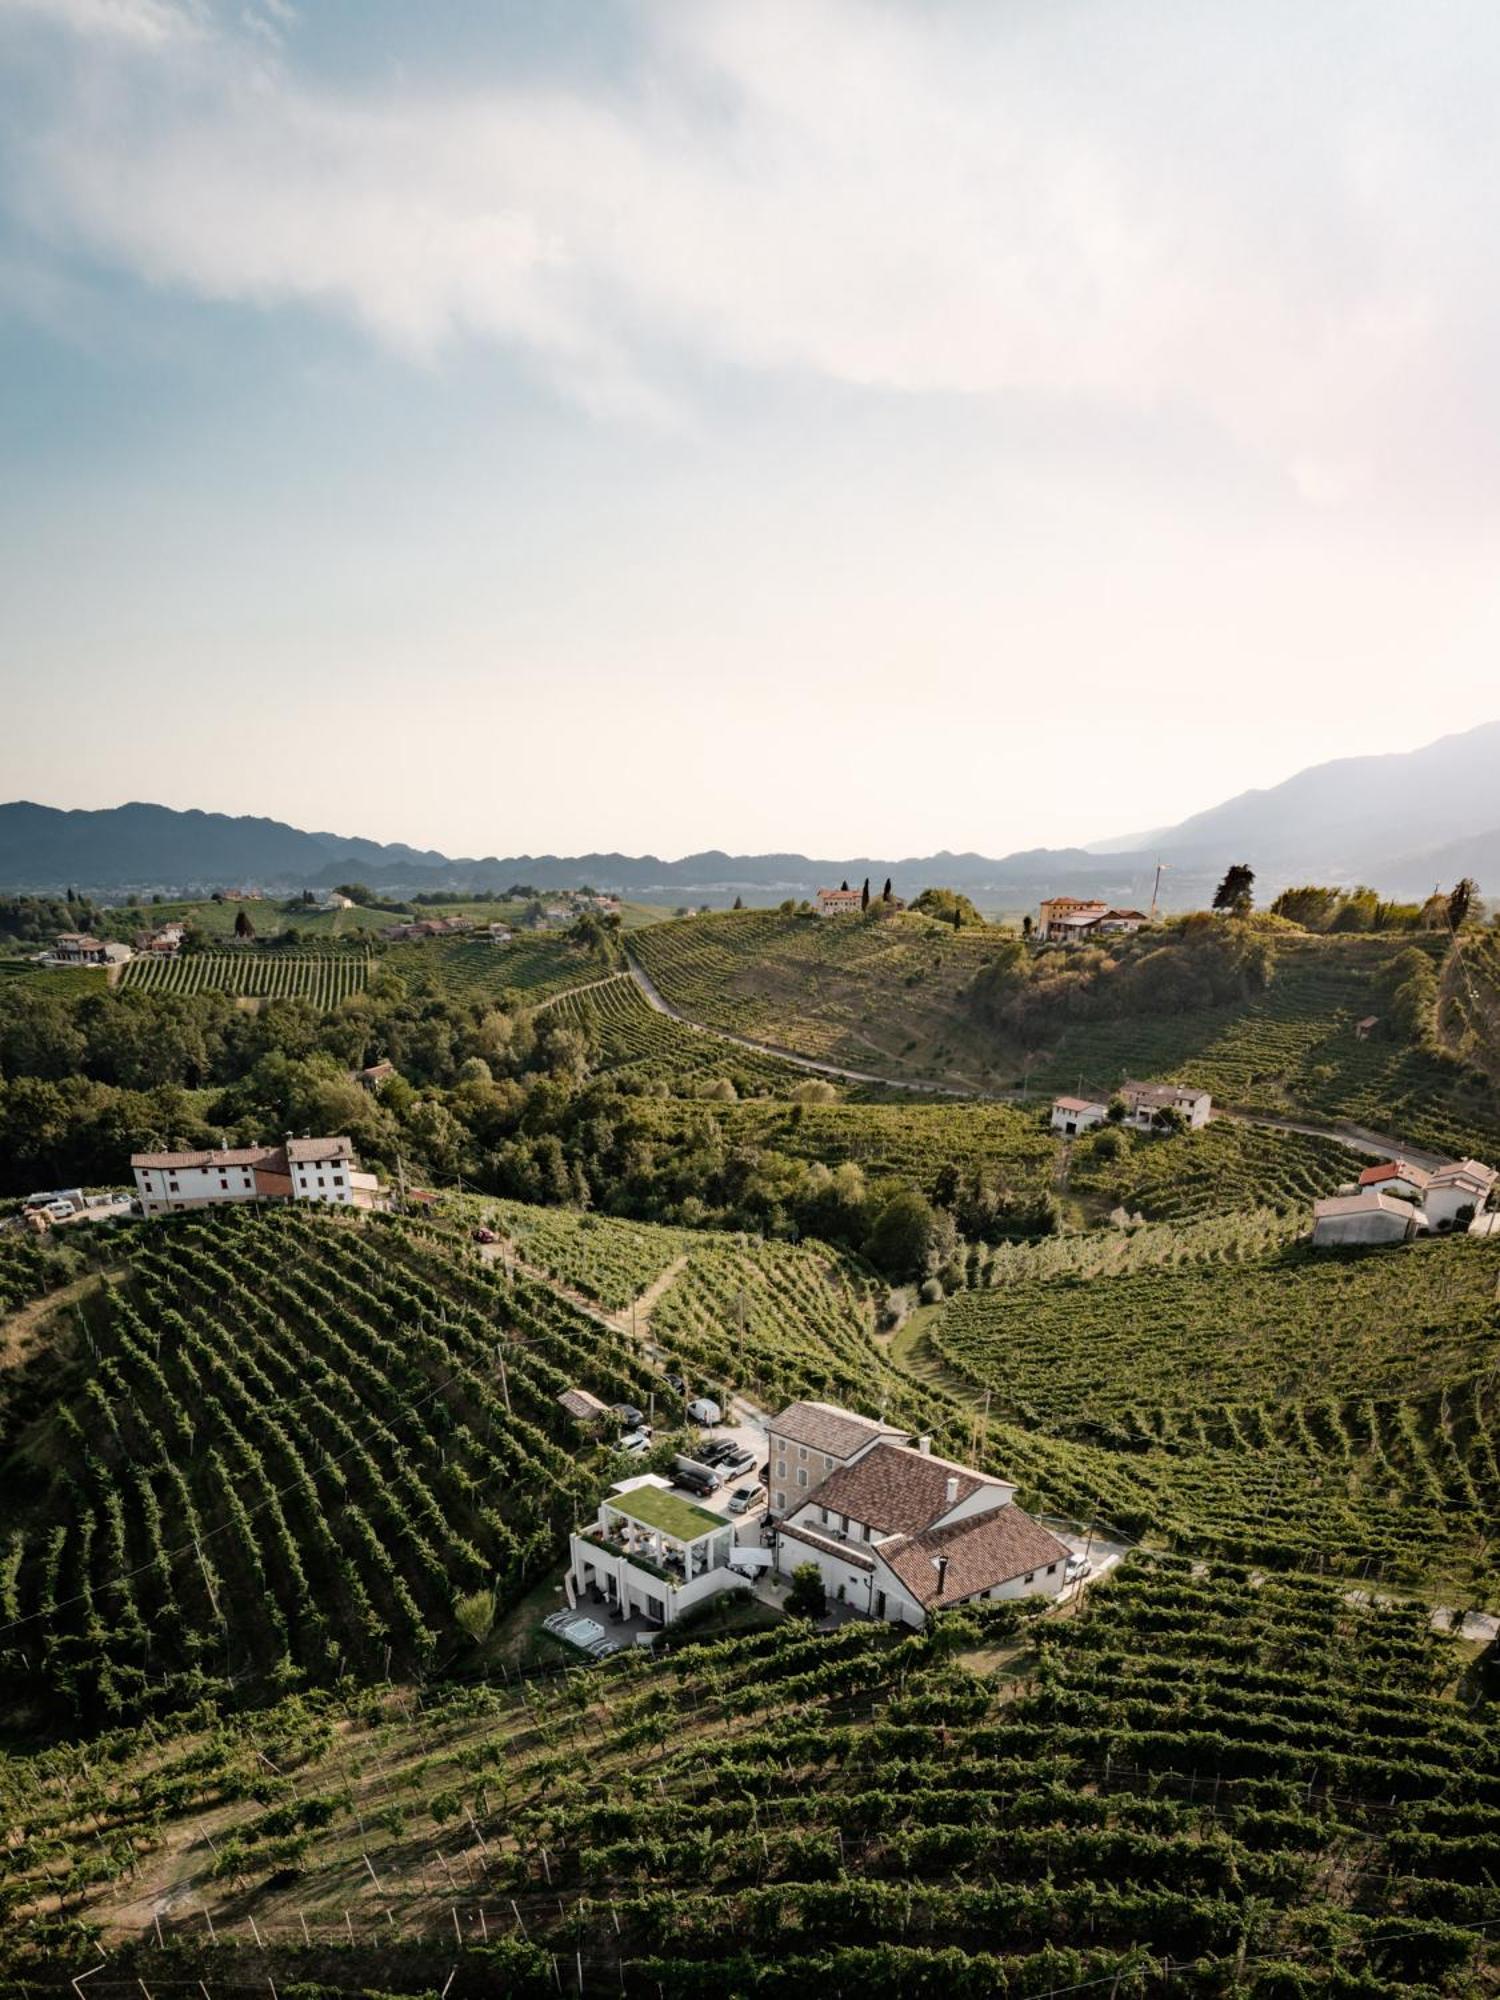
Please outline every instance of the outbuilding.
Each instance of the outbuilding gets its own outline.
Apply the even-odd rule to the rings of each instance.
[[[1331,1197],[1314,1203],[1312,1241],[1319,1248],[1353,1247],[1398,1244],[1409,1240],[1427,1222],[1424,1214],[1410,1203],[1375,1186],[1353,1195]]]

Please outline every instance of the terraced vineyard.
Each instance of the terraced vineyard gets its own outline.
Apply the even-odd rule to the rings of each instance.
[[[1383,1253],[1335,1257],[1298,1245],[1256,1258],[1206,1261],[1192,1254],[1236,1229],[1228,1223],[1183,1232],[1155,1231],[1146,1246],[1165,1260],[1140,1268],[1132,1261],[1096,1282],[1041,1277],[957,1296],[946,1309],[934,1340],[946,1360],[1014,1406],[1043,1410],[1053,1417],[1114,1416],[1143,1401],[1185,1407],[1266,1397],[1422,1395],[1500,1363],[1499,1242],[1465,1238],[1419,1242]],[[1027,1267],[1024,1253],[1012,1252],[1011,1269]]]
[[[1118,1160],[1101,1157],[1099,1139],[1087,1138],[1075,1143],[1068,1179],[1069,1190],[1076,1195],[1094,1195],[1150,1220],[1192,1220],[1218,1213],[1273,1207],[1296,1213],[1306,1225],[1312,1204],[1355,1176],[1368,1161],[1336,1140],[1245,1125],[1220,1116],[1205,1128],[1160,1139],[1122,1135],[1126,1150]]]
[[[1443,1693],[1461,1663],[1417,1609],[1365,1605],[1318,1581],[1139,1561],[1094,1593],[1083,1616],[1044,1624],[1018,1645],[1008,1605],[950,1614],[928,1635],[849,1625],[826,1637],[794,1624],[648,1660],[629,1654],[563,1683],[323,1705],[293,1699],[258,1717],[190,1731],[169,1745],[122,1733],[84,1770],[71,1750],[0,1767],[0,1807],[25,1836],[0,1848],[0,1901],[11,1910],[1,1967],[36,1994],[108,1954],[105,1991],[201,1978],[210,1992],[318,1980],[326,1993],[381,1992],[615,1992],[652,1999],[715,1993],[1033,1995],[1091,1989],[1142,2000],[1157,1992],[1409,2000],[1492,1990],[1500,1899],[1493,1882],[1500,1740]],[[999,1683],[966,1665],[964,1648],[1011,1643]]]
[[[638,1397],[651,1383],[631,1351],[541,1287],[481,1273],[461,1277],[400,1225],[342,1226],[283,1210],[180,1217],[140,1243],[129,1283],[90,1314],[79,1359],[62,1370],[45,1412],[11,1446],[0,1477],[0,1677],[13,1717],[45,1698],[90,1721],[212,1695],[246,1695],[290,1668],[322,1681],[347,1672],[426,1667],[452,1648],[454,1598],[492,1584],[507,1603],[555,1562],[562,1538],[597,1490],[597,1471],[579,1462],[555,1395],[578,1378],[603,1397]]]
[[[26,1301],[66,1282],[80,1268],[80,1260],[60,1245],[42,1242],[31,1236],[7,1235],[0,1239],[0,1316],[7,1314]]]
[[[224,952],[204,951],[176,957],[136,956],[123,969],[120,983],[154,992],[193,993],[214,990],[245,998],[304,998],[326,1011],[365,987],[371,975],[373,960],[364,948],[294,952],[244,947]]]
[[[728,1079],[739,1096],[784,1095],[808,1082],[808,1072],[774,1057],[741,1048],[681,1025],[651,1006],[627,972],[602,983],[566,992],[549,1004],[550,1014],[591,1031],[600,1049],[599,1070],[626,1073],[645,1082],[665,1081],[674,1092],[689,1095],[704,1084]]]
[[[1208,1088],[1218,1102],[1270,1111],[1299,1110],[1395,1134],[1414,1145],[1457,1155],[1500,1147],[1500,1101],[1457,1063],[1389,1038],[1383,1024],[1361,1041],[1355,1023],[1380,1011],[1379,981],[1411,939],[1293,938],[1279,942],[1275,976],[1266,992],[1238,1008],[1079,1025],[1058,1038],[1052,1062],[1038,1067],[1035,1078],[1059,1089],[1075,1089],[1081,1069],[1090,1088],[1106,1091],[1130,1075],[1170,1077]]]
[[[1500,1098],[1460,1063],[1392,1038],[1385,1023],[1361,1040],[1355,1023],[1385,1009],[1382,981],[1412,937],[1289,937],[1278,940],[1275,974],[1267,991],[1233,1005],[1078,1019],[1061,1010],[1041,1049],[1013,1047],[979,1025],[967,989],[996,947],[979,929],[955,933],[914,916],[881,923],[827,922],[763,912],[743,912],[656,926],[632,946],[665,997],[691,1019],[776,1043],[797,1052],[893,1076],[928,1075],[981,1093],[1013,1088],[1024,1074],[1043,1091],[1089,1089],[1106,1094],[1127,1076],[1173,1078],[1200,1084],[1221,1103],[1353,1121],[1421,1146],[1454,1153],[1500,1151]]]
[[[639,1224],[568,1210],[542,1208],[511,1201],[471,1200],[470,1207],[505,1235],[522,1260],[614,1312],[628,1308],[697,1239],[689,1232],[650,1224]]]
[[[1213,1216],[1187,1224],[1148,1223],[1130,1228],[1099,1229],[1023,1243],[996,1245],[985,1269],[985,1282],[990,1287],[1029,1286],[1062,1282],[1069,1284],[1134,1273],[1203,1265],[1238,1264],[1258,1260],[1291,1244],[1301,1228],[1279,1209],[1263,1208]]]
[[[523,933],[504,945],[493,945],[487,937],[453,937],[391,942],[381,947],[379,963],[418,988],[428,988],[461,997],[511,997],[526,1006],[600,976],[600,965],[559,935]]]
[[[746,910],[656,926],[632,939],[632,950],[664,997],[691,1019],[780,1045],[807,1056],[892,1076],[919,1074],[976,1085],[997,1080],[974,1036],[965,994],[969,983],[994,948],[981,931],[954,932],[921,916],[902,916],[881,922],[831,921]],[[910,1060],[920,1049],[926,1069]]]

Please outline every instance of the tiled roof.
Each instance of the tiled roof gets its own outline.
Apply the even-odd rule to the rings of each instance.
[[[607,1406],[589,1391],[579,1388],[570,1388],[558,1395],[557,1401],[570,1416],[581,1421],[592,1421],[608,1414]]]
[[[1085,1111],[1103,1108],[1098,1100],[1089,1100],[1067,1096],[1060,1096],[1054,1100],[1054,1108],[1076,1111]]]
[[[130,1161],[132,1168],[175,1170],[221,1166],[228,1167],[262,1167],[277,1164],[286,1165],[280,1147],[257,1146],[245,1148],[204,1149],[169,1152],[147,1152],[132,1154]]]
[[[312,1164],[321,1161],[342,1159],[353,1155],[352,1141],[346,1136],[310,1138],[287,1141],[286,1152],[288,1160],[294,1164]]]
[[[883,1534],[919,1535],[958,1503],[986,1486],[1002,1486],[1006,1483],[987,1479],[967,1468],[908,1447],[882,1441],[857,1461],[833,1471],[812,1496],[820,1507],[849,1517]],[[948,1480],[957,1482],[953,1499],[948,1498]]]
[[[788,1536],[863,1569],[874,1570],[875,1560],[867,1548],[842,1542],[831,1536],[827,1536],[800,1524],[782,1526],[778,1532],[783,1536]]]
[[[1449,1186],[1466,1182],[1487,1189],[1493,1185],[1497,1177],[1496,1170],[1483,1163],[1470,1159],[1447,1164],[1430,1176],[1429,1186]]]
[[[838,1458],[846,1458],[876,1438],[903,1438],[909,1434],[897,1427],[878,1422],[823,1402],[799,1400],[789,1405],[768,1424],[769,1433]]]
[[[1122,1094],[1132,1102],[1168,1105],[1195,1101],[1209,1094],[1197,1087],[1160,1083],[1128,1082],[1122,1085]]]
[[[924,1607],[940,1608],[1069,1558],[1069,1547],[1012,1503],[975,1518],[938,1528],[894,1546],[886,1545],[879,1550],[880,1557]],[[946,1557],[948,1565],[940,1586],[935,1560]]]
[[[1380,1187],[1370,1187],[1355,1195],[1330,1197],[1313,1203],[1313,1212],[1316,1219],[1378,1212],[1411,1218],[1416,1212],[1410,1203],[1388,1193]]]
[[[1374,1187],[1385,1181],[1400,1179],[1420,1189],[1428,1185],[1430,1177],[1425,1170],[1402,1160],[1380,1162],[1364,1169],[1358,1178],[1361,1188]]]

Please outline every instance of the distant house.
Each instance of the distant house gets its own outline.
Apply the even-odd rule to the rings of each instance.
[[[1134,909],[1113,908],[1101,900],[1054,896],[1039,905],[1039,930],[1043,938],[1056,942],[1083,942],[1097,935],[1132,933],[1142,928],[1149,920],[1146,914]]]
[[[1403,1160],[1383,1161],[1363,1170],[1358,1177],[1357,1187],[1361,1192],[1376,1189],[1410,1202],[1422,1203],[1427,1193],[1431,1178],[1427,1171]]]
[[[291,1139],[284,1145],[136,1153],[130,1159],[143,1214],[148,1216],[193,1208],[259,1201],[308,1201],[370,1209],[388,1206],[388,1196],[374,1175],[362,1173],[348,1137]]]
[[[381,1060],[356,1072],[356,1078],[366,1089],[378,1093],[380,1089],[398,1075],[394,1064],[388,1060]]]
[[[930,1612],[977,1600],[1057,1595],[1064,1586],[1070,1549],[1014,1503],[1015,1483],[933,1455],[927,1438],[913,1440],[830,1405],[795,1403],[771,1421],[771,1498],[792,1496],[792,1503],[775,1523],[774,1566],[785,1574],[810,1561],[820,1572],[829,1596],[881,1620],[921,1627]],[[818,1460],[840,1461],[816,1480],[809,1477]]]
[[[1160,1114],[1167,1111],[1176,1111],[1189,1129],[1199,1129],[1209,1122],[1212,1106],[1211,1094],[1195,1087],[1161,1083],[1126,1082],[1119,1091],[1126,1104],[1125,1123],[1141,1130],[1155,1129]]]
[[[843,888],[836,889],[820,888],[817,892],[816,902],[817,912],[821,917],[833,917],[860,913],[863,906],[863,891]]]
[[[1430,1176],[1423,1202],[1428,1222],[1433,1229],[1446,1231],[1458,1224],[1467,1224],[1487,1208],[1496,1183],[1496,1171],[1483,1163],[1467,1159],[1442,1167]]]
[[[1354,1031],[1357,1040],[1365,1041],[1379,1024],[1379,1017],[1371,1015],[1360,1019],[1355,1025]]]
[[[512,941],[513,931],[508,925],[501,923],[492,923],[486,927],[486,933],[490,942],[495,945],[499,946],[507,944]]]
[[[1402,1243],[1413,1237],[1426,1222],[1421,1210],[1379,1187],[1369,1187],[1354,1195],[1331,1197],[1314,1203],[1312,1240],[1315,1247],[1326,1248],[1369,1246]]]
[[[580,1604],[605,1606],[621,1618],[638,1617],[659,1628],[672,1625],[687,1611],[728,1590],[745,1587],[745,1574],[731,1565],[740,1545],[737,1524],[672,1490],[668,1480],[657,1474],[641,1474],[618,1483],[600,1503],[595,1522],[575,1530],[570,1539],[570,1579]],[[744,1532],[753,1537],[756,1528],[747,1526]]]
[[[57,964],[103,966],[105,962],[105,943],[89,934],[79,933],[63,933],[56,938],[50,956]]]
[[[354,899],[334,889],[328,893],[324,903],[326,909],[337,910],[351,909],[357,907]]]
[[[182,922],[173,921],[164,924],[151,932],[142,934],[138,939],[138,949],[155,956],[178,956],[186,937],[186,927]]]
[[[1051,1129],[1071,1137],[1104,1123],[1108,1115],[1108,1105],[1100,1101],[1068,1096],[1060,1096],[1054,1099],[1050,1121]]]

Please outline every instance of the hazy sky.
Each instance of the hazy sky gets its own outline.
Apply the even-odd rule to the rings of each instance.
[[[1500,16],[1492,2],[1029,0],[619,4],[358,0],[0,0],[0,796],[92,807],[140,796],[467,852],[704,847],[890,853],[1053,844],[1154,826],[1330,755],[1403,748],[1500,713],[1500,255]]]

